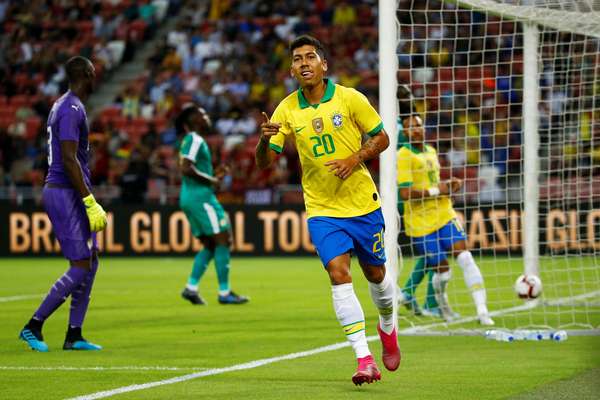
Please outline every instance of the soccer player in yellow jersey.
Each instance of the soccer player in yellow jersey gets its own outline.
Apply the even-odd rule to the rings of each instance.
[[[383,246],[384,222],[377,190],[364,162],[378,156],[390,143],[379,116],[364,95],[353,89],[340,86],[323,77],[328,68],[323,47],[317,39],[306,35],[297,38],[289,45],[292,57],[291,74],[300,84],[300,89],[292,93],[279,104],[271,118],[261,125],[261,137],[256,149],[256,160],[258,168],[267,168],[281,151],[287,138],[295,141],[302,167],[302,184],[311,238],[331,281],[333,302],[336,315],[358,359],[358,369],[351,379],[355,384],[370,383],[380,379],[381,375],[370,352],[366,338],[364,313],[353,289],[350,271],[350,255],[354,252],[369,284],[370,294],[379,312],[378,332],[383,346],[383,364],[391,372],[399,367],[400,353],[393,317],[393,294],[395,286],[385,268],[385,254]],[[368,137],[363,144],[363,134]]]
[[[406,234],[410,236],[417,252],[426,257],[426,266],[436,271],[432,280],[436,299],[444,318],[448,320],[454,317],[448,302],[446,287],[450,277],[450,271],[447,259],[447,252],[452,252],[463,271],[465,283],[471,291],[481,325],[494,325],[489,315],[486,303],[486,294],[481,273],[472,255],[466,246],[466,234],[458,221],[449,194],[461,188],[462,182],[456,178],[444,182],[440,182],[440,169],[436,150],[424,143],[424,130],[421,118],[418,114],[411,114],[403,119],[404,132],[409,139],[398,151],[397,164],[397,177],[400,196],[405,201],[404,218]]]

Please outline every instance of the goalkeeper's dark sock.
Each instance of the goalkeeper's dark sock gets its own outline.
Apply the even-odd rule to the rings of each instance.
[[[415,265],[411,274],[407,280],[402,291],[406,294],[410,296],[414,297],[415,292],[416,288],[422,281],[425,275],[425,258],[421,256],[417,261]]]

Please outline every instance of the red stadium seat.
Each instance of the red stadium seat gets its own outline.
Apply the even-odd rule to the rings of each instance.
[[[36,116],[32,117],[31,117],[26,120],[26,133],[25,135],[27,139],[32,139],[36,137],[39,132],[42,122],[40,118]]]
[[[111,121],[114,127],[118,129],[121,129],[126,130],[129,124],[129,121],[127,117],[118,116],[120,117],[113,118]]]
[[[11,97],[9,101],[10,105],[16,109],[17,109],[24,106],[28,106],[30,101],[28,95],[16,95]]]
[[[0,128],[1,128],[5,129],[9,127],[9,125],[13,123],[15,119],[14,116],[5,116],[1,114],[0,115]]]
[[[145,21],[140,19],[138,19],[129,24],[129,30],[128,35],[131,40],[135,42],[143,40],[144,35],[147,25]]]
[[[19,90],[27,86],[30,80],[30,79],[27,74],[23,73],[18,73],[13,76],[12,80]]]
[[[111,119],[119,117],[123,114],[121,108],[117,107],[107,107],[102,110],[100,114],[102,118],[106,118],[110,120]]]
[[[158,132],[162,132],[167,129],[168,125],[168,119],[163,116],[156,116],[152,121],[154,124],[157,131]]]
[[[79,34],[81,38],[88,38],[92,36],[93,36],[93,27],[94,29],[93,22],[90,20],[83,20],[77,22],[77,27]]]

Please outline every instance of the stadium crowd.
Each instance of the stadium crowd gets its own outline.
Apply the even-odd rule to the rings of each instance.
[[[146,72],[124,88],[115,101],[99,111],[91,126],[93,153],[91,165],[95,184],[109,189],[103,195],[115,201],[136,202],[145,200],[176,201],[179,178],[175,156],[179,138],[170,121],[183,105],[193,100],[205,108],[213,118],[214,132],[208,140],[219,162],[229,163],[232,173],[224,183],[223,200],[233,202],[267,202],[275,200],[270,186],[297,188],[301,172],[292,146],[288,146],[276,166],[263,172],[255,168],[253,155],[262,110],[271,113],[277,103],[296,86],[289,74],[288,41],[297,34],[310,33],[320,38],[331,52],[330,78],[343,85],[357,88],[378,105],[377,1],[343,1],[321,0],[310,3],[298,1],[227,0],[165,1],[167,12],[176,19],[173,28],[160,38],[153,54],[146,61]],[[439,149],[445,179],[452,175],[466,180],[464,202],[505,200],[507,186],[518,185],[521,168],[522,118],[522,39],[516,23],[486,18],[483,14],[451,9],[435,10],[436,2],[429,1],[427,11],[407,0],[400,0],[398,16],[401,28],[398,46],[399,82],[409,84],[417,100],[417,107],[426,117],[427,138]],[[156,1],[35,1],[36,7],[0,0],[1,39],[0,44],[0,182],[3,187],[41,186],[45,167],[45,120],[50,102],[65,88],[64,74],[58,66],[70,55],[79,53],[93,58],[100,80],[120,63],[131,59],[139,42],[150,39],[163,19]],[[588,75],[599,67],[598,48],[583,48],[551,47],[560,38],[549,34],[545,51],[555,51],[554,58],[570,62],[569,69],[580,71],[580,77],[565,77],[565,65],[549,61],[544,64],[542,110],[542,142],[548,144],[548,170],[563,171],[566,163],[574,168],[586,163],[591,167],[600,164],[599,116],[590,112],[565,114],[564,110],[595,98]],[[590,129],[568,136],[566,127],[575,125],[580,117]],[[285,191],[283,201],[301,201],[299,190]],[[586,142],[573,147],[581,135]],[[65,19],[52,18],[67,11]],[[377,162],[371,165],[377,174]]]

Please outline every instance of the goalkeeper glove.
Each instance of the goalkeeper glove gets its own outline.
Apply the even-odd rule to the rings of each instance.
[[[90,226],[91,231],[96,232],[102,231],[106,227],[107,223],[107,217],[106,213],[102,207],[97,203],[93,195],[91,194],[83,198],[83,202],[85,206],[87,215],[89,220]]]

